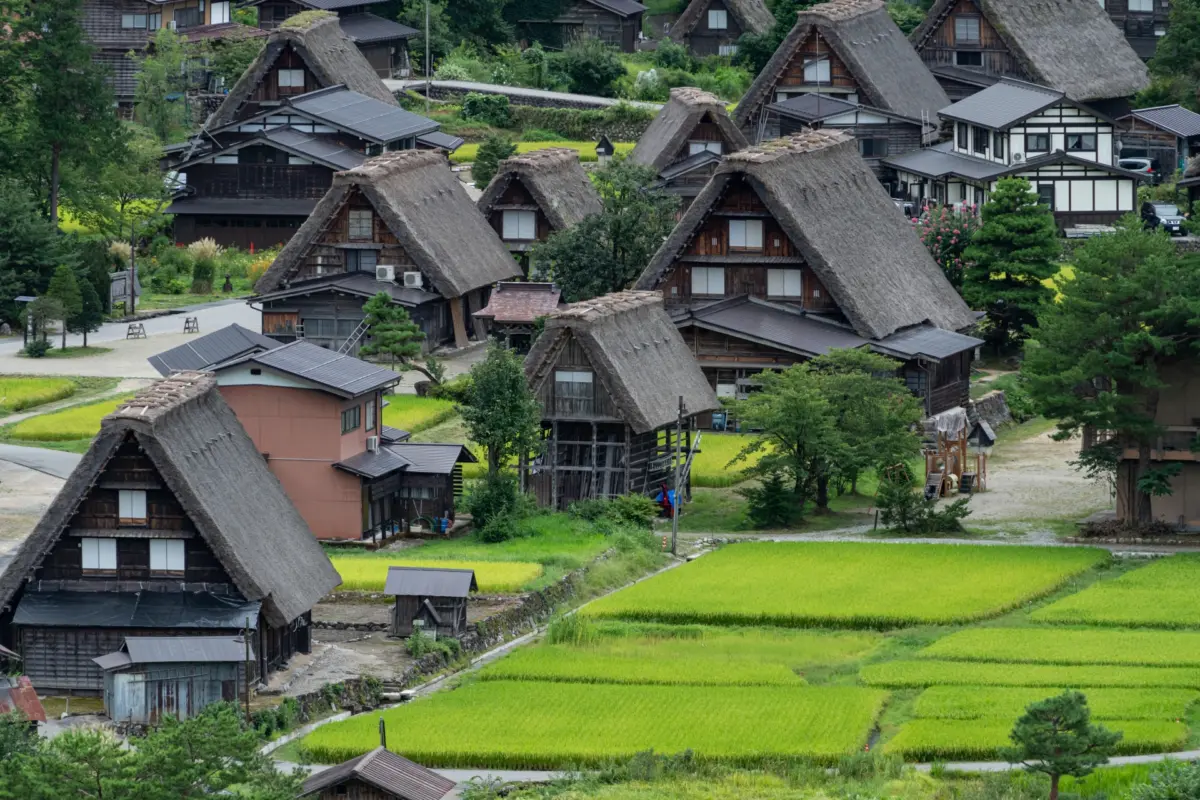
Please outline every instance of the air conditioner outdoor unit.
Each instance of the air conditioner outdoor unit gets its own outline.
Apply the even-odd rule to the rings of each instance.
[[[368,452],[377,452],[379,448],[379,436],[370,436],[366,438],[366,448]]]
[[[1024,161],[1024,157],[1022,153],[1012,153],[1012,159],[1014,163],[1020,163]]]
[[[406,288],[414,288],[419,289],[423,287],[422,273],[415,271],[403,272],[403,286]]]
[[[379,281],[386,281],[391,282],[395,280],[395,267],[392,265],[376,265],[376,279]]]

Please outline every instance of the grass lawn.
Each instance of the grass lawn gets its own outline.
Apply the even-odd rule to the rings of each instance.
[[[402,557],[402,552],[385,553],[331,553],[330,557],[334,567],[343,578],[340,591],[383,592],[389,566],[408,566],[450,569],[473,569],[475,573],[480,592],[489,594],[498,593],[516,593],[537,580],[543,573],[542,564],[514,561],[490,561],[426,560]]]
[[[1110,559],[1103,550],[942,545],[896,545],[861,543],[752,543],[734,545],[600,600],[585,609],[585,613],[608,618],[685,623],[882,628],[925,623],[959,623],[998,615],[1055,590],[1074,576]]]
[[[115,410],[118,406],[134,395],[129,393],[91,403],[83,404],[26,419],[8,427],[3,438],[15,440],[21,443],[38,445],[46,442],[82,444],[82,453],[98,433],[103,417]]]
[[[55,348],[48,351],[43,357],[52,359],[80,358],[100,355],[112,352],[112,348],[88,345],[90,346],[70,346],[66,348]]]
[[[1197,586],[1200,581],[1200,555],[1177,555],[1154,561],[1148,565],[1128,572],[1114,580],[1097,583],[1081,592],[1064,598],[1034,613],[1031,618],[1037,622],[1173,628],[1200,627],[1200,605],[1197,601]]]
[[[60,377],[6,377],[0,378],[0,413],[14,413],[71,397],[79,390],[79,384],[70,378]]]
[[[581,162],[593,162],[598,160],[595,151],[596,142],[590,141],[543,141],[539,142],[516,142],[517,153],[524,153],[547,148],[570,148],[579,152]],[[474,162],[479,147],[479,143],[467,143],[458,148],[450,157],[451,162],[460,164]],[[616,142],[614,146],[617,154],[625,154],[632,151],[636,143]]]
[[[450,400],[402,394],[386,395],[387,406],[383,409],[383,424],[404,430],[414,434],[439,426],[457,416],[456,406]]]
[[[796,672],[813,664],[841,663],[865,655],[879,644],[881,637],[864,632],[834,633],[754,628],[723,628],[700,626],[668,626],[604,623],[598,625],[597,639],[582,645],[546,643],[518,650],[483,670],[480,677],[486,680],[518,680],[634,684],[745,685],[800,685],[805,682]]]
[[[679,524],[680,531],[708,533],[763,532],[755,530],[746,515],[746,501],[732,488],[694,488],[691,502],[684,505]],[[830,513],[814,514],[810,503],[805,517],[787,532],[816,532],[869,523],[871,518],[867,512],[874,502],[874,497],[861,494],[849,494],[830,498]]]
[[[746,460],[733,465],[729,464],[755,437],[745,434],[704,432],[700,442],[700,451],[694,459],[692,470],[692,483],[694,487],[716,488],[733,486],[745,480],[745,470],[757,463],[762,456],[758,453],[748,456]]]
[[[547,769],[591,765],[649,750],[670,753],[691,749],[710,760],[754,763],[782,756],[802,755],[827,762],[861,749],[887,695],[882,692],[854,687],[724,687],[601,685],[520,681],[479,681],[382,712],[388,728],[388,747],[424,765],[436,767],[477,766],[518,769]],[[378,714],[372,713],[322,727],[303,739],[304,750],[321,762],[334,763],[360,754],[378,745]]]
[[[253,292],[252,287],[247,279],[232,279],[234,291],[230,293],[217,291],[207,294],[167,294],[148,292],[138,298],[136,306],[137,311],[168,310],[250,296]],[[216,276],[213,283],[218,289],[223,282],[223,276]],[[183,321],[181,317],[180,322],[180,330],[182,330]],[[200,331],[205,334],[210,331]]]

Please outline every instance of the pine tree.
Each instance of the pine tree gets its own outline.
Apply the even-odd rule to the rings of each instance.
[[[424,334],[418,325],[413,322],[405,309],[393,303],[387,292],[379,292],[364,304],[367,343],[361,346],[359,352],[363,355],[389,355],[393,370],[398,360],[404,367],[412,367],[424,372],[421,368],[412,364],[412,360],[420,355]]]
[[[479,189],[485,188],[497,171],[499,166],[499,162],[515,154],[516,146],[505,137],[498,135],[489,135],[479,147],[471,171],[473,181]]]
[[[1042,283],[1057,274],[1060,251],[1055,220],[1049,208],[1039,203],[1039,198],[1025,179],[1005,178],[1000,180],[981,212],[983,223],[963,255],[968,264],[964,276],[963,295],[969,304],[987,312],[989,330],[987,334],[998,350],[1029,336],[1028,328],[1035,326],[1039,308],[1054,298],[1055,291]]]
[[[1049,800],[1057,800],[1061,775],[1086,776],[1097,766],[1105,764],[1123,734],[1091,723],[1086,697],[1078,691],[1067,691],[1060,695],[1031,704],[1016,722],[1010,736],[1015,746],[1004,750],[1003,757],[1011,763],[1022,763],[1028,770],[1048,774],[1051,782]]]
[[[68,321],[68,328],[73,333],[83,334],[83,348],[88,346],[88,334],[99,330],[104,320],[104,306],[94,285],[89,280],[82,280],[78,282],[81,296],[81,311]]]
[[[83,300],[81,291],[73,269],[67,265],[60,265],[56,270],[47,289],[47,295],[57,300],[62,305],[62,342],[61,347],[65,349],[66,343],[67,330],[70,324],[83,310]]]

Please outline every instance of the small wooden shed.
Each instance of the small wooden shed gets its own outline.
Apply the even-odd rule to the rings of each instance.
[[[147,637],[127,637],[118,651],[93,659],[104,672],[104,708],[109,717],[115,721],[149,725],[158,724],[166,714],[182,719],[194,716],[214,702],[239,700],[245,683],[245,664],[254,660],[253,650],[241,636],[151,636]]]
[[[455,782],[382,747],[313,775],[304,784],[299,797],[316,800],[441,800],[454,790]]]
[[[392,566],[389,570],[383,594],[396,596],[390,631],[392,637],[405,637],[411,635],[415,627],[422,627],[425,631],[454,636],[463,632],[467,624],[467,599],[470,592],[479,590],[473,570]],[[414,626],[416,620],[422,621],[422,626]]]

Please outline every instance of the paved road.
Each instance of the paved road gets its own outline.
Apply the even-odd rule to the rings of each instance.
[[[660,109],[663,104],[643,101],[634,101],[521,87],[465,81],[437,80],[428,81],[433,90],[443,89],[453,92],[474,92],[490,94],[503,94],[513,98],[527,98],[561,103],[565,106],[590,106],[596,108],[615,106],[622,103],[653,109]],[[419,79],[398,80],[385,78],[384,83],[387,89],[392,92],[411,90],[423,93],[427,81]]]
[[[81,459],[79,454],[34,447],[27,447],[0,443],[0,460],[5,461],[35,470],[60,479],[66,479]]]

